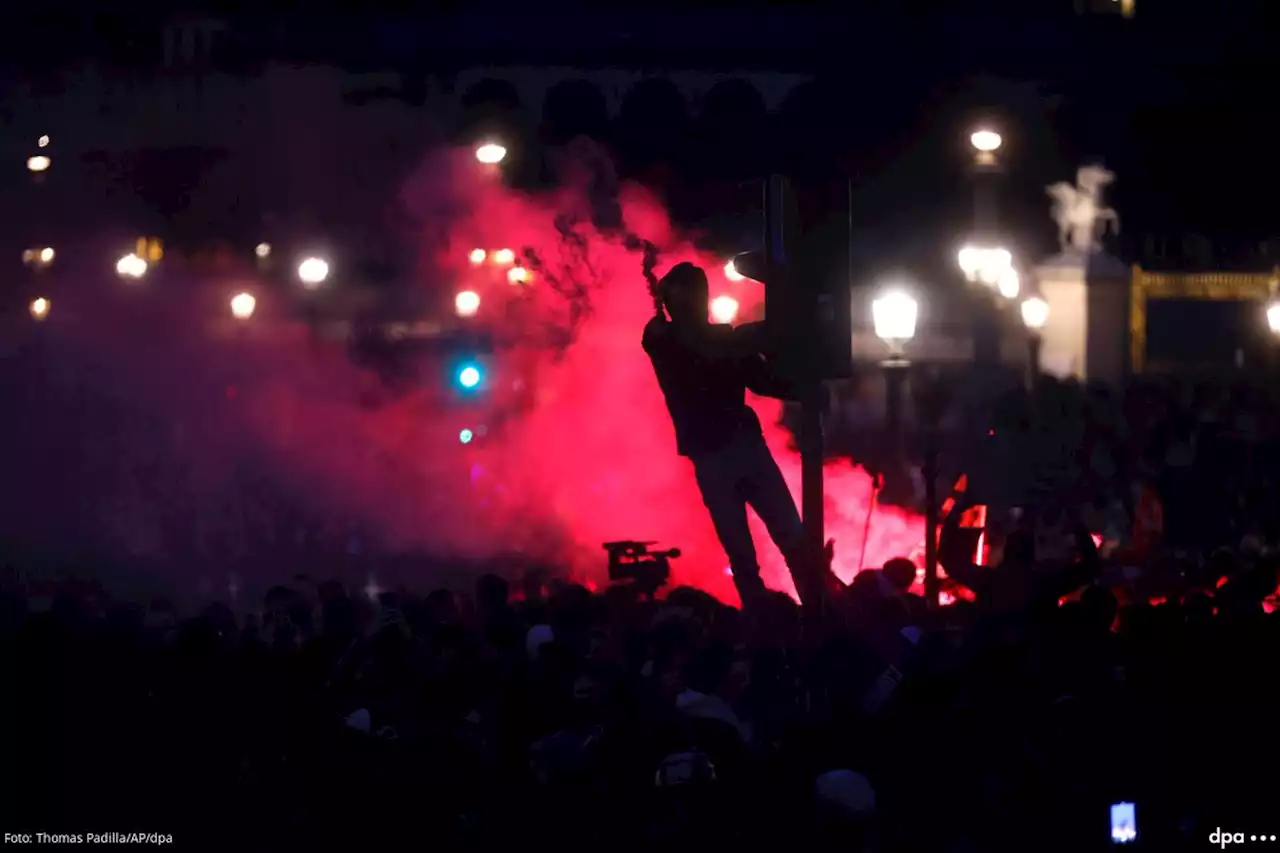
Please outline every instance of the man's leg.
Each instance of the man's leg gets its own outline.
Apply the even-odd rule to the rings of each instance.
[[[740,475],[735,468],[731,454],[721,453],[695,461],[695,472],[699,488],[719,539],[727,555],[734,580],[744,607],[766,591],[761,579],[757,557],[746,515],[746,502],[742,494]]]
[[[787,485],[770,451],[762,440],[742,450],[743,468],[743,492],[747,502],[755,510],[784,557],[802,603],[815,604],[820,603],[823,593],[823,568],[817,554],[810,553],[801,517]]]

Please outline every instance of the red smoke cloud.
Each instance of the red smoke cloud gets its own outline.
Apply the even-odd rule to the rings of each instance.
[[[448,287],[440,304],[451,305],[453,291],[472,288],[482,297],[475,321],[506,342],[485,358],[485,386],[466,403],[451,387],[429,387],[376,409],[356,404],[371,380],[349,364],[341,347],[309,343],[295,324],[275,318],[266,293],[243,339],[197,337],[174,319],[150,331],[152,362],[158,337],[171,347],[163,357],[172,388],[147,398],[153,409],[179,409],[204,437],[198,447],[251,456],[263,470],[327,512],[356,519],[388,546],[470,558],[516,553],[559,566],[578,578],[604,582],[607,539],[651,539],[684,552],[673,564],[673,582],[697,585],[731,601],[735,597],[724,557],[698,495],[690,464],[676,455],[672,427],[639,337],[654,308],[641,274],[641,256],[618,235],[627,230],[661,247],[658,274],[686,259],[707,267],[713,295],[732,294],[748,316],[762,301],[758,283],[725,280],[722,258],[706,256],[674,231],[660,203],[640,187],[604,188],[624,229],[596,227],[601,215],[601,170],[583,168],[557,192],[536,197],[509,190],[466,151],[437,155],[406,185],[403,201],[413,216],[421,250],[422,287]],[[845,460],[826,465],[828,535],[837,539],[836,572],[847,581],[858,569],[866,529],[865,565],[876,568],[893,556],[915,556],[924,537],[921,518],[892,508],[877,508],[866,526],[872,478]],[[780,403],[752,400],[793,494],[799,493],[800,460],[778,423]],[[530,251],[540,264],[528,286],[512,285],[498,264],[474,265],[468,255],[476,248]],[[767,584],[791,591],[781,557],[757,524],[756,537]],[[143,359],[118,324],[94,340],[141,371]],[[201,395],[196,406],[192,388],[225,380],[234,376],[235,397]],[[545,346],[549,329],[572,335],[564,348]],[[225,312],[226,286],[207,310]],[[465,446],[458,439],[461,428],[473,429],[477,439]]]

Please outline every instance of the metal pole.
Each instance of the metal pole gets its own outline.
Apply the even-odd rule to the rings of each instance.
[[[906,466],[904,410],[904,389],[909,362],[901,358],[892,358],[882,363],[885,385],[886,414],[885,431],[886,444],[889,449],[889,457],[884,473],[884,486],[882,497],[886,502],[896,505],[907,505],[911,499],[911,488]]]
[[[808,545],[816,560],[822,553],[825,543],[823,461],[824,457],[824,440],[822,422],[823,387],[820,381],[815,378],[806,381],[802,390],[800,427],[798,439],[802,465],[802,516]]]
[[[1028,346],[1029,350],[1028,367],[1028,373],[1029,377],[1028,388],[1033,391],[1038,383],[1041,370],[1042,337],[1039,333],[1034,331],[1029,334]]]
[[[930,424],[927,428],[923,470],[925,482],[925,516],[926,524],[924,589],[927,605],[932,608],[940,604],[940,587],[938,573],[938,552],[939,504],[937,495],[938,459],[937,435],[935,426]]]

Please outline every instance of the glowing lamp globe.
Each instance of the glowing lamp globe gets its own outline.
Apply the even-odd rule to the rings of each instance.
[[[715,323],[724,324],[731,324],[735,319],[739,309],[739,302],[731,296],[723,295],[712,300],[710,304],[710,316]]]
[[[918,313],[918,302],[903,289],[889,289],[873,301],[872,312],[875,335],[892,346],[900,346],[908,342],[914,337]]]
[[[501,163],[505,158],[507,154],[507,148],[497,143],[489,142],[480,145],[476,148],[475,155],[478,162],[487,165],[495,165]]]
[[[33,300],[29,303],[29,312],[33,319],[38,321],[42,321],[48,316],[51,306],[50,300],[40,297]]]
[[[515,261],[515,252],[507,248],[497,250],[493,254],[493,259],[495,263],[504,266],[511,266]]]
[[[1270,302],[1265,313],[1269,329],[1273,334],[1280,335],[1280,300]]]
[[[1024,300],[1021,304],[1020,309],[1023,322],[1028,329],[1034,331],[1040,331],[1045,327],[1049,314],[1049,305],[1043,297],[1033,295]]]
[[[320,257],[309,257],[300,262],[297,270],[298,278],[306,289],[315,289],[325,282],[330,274],[330,264]]]
[[[971,133],[970,140],[972,146],[976,151],[984,153],[993,153],[1001,148],[1003,140],[999,133],[987,128],[983,128]]]
[[[481,300],[479,295],[475,291],[466,290],[457,294],[455,298],[455,312],[457,316],[465,318],[474,317],[478,312]]]
[[[148,268],[148,264],[143,258],[136,254],[130,253],[120,258],[116,264],[116,273],[122,277],[135,280],[143,277],[146,273]]]
[[[1010,267],[1001,271],[997,280],[997,288],[1001,296],[1011,300],[1016,298],[1020,291],[1020,277],[1016,270]]]
[[[487,257],[487,252],[483,249],[478,248],[471,250],[468,257],[471,264],[475,265],[479,265],[484,263]]]
[[[247,320],[252,317],[256,309],[256,299],[251,293],[243,292],[232,297],[230,301],[230,309],[234,318],[238,320]]]
[[[468,365],[460,370],[457,377],[459,385],[467,389],[471,389],[475,388],[480,384],[482,377],[480,370],[476,366]]]

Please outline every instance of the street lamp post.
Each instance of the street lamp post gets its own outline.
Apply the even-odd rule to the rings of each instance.
[[[973,150],[974,194],[975,223],[980,239],[993,239],[998,227],[998,196],[996,182],[1001,170],[998,152],[1004,143],[1001,134],[990,128],[979,128],[970,134],[970,144]]]
[[[918,303],[905,289],[894,287],[886,290],[872,302],[872,314],[875,333],[888,347],[890,356],[881,362],[884,373],[886,396],[886,435],[891,452],[884,488],[890,502],[904,503],[910,492],[909,480],[905,471],[903,400],[906,376],[910,363],[905,354],[905,347],[914,336],[918,312]]]
[[[1021,316],[1028,333],[1028,367],[1029,387],[1034,388],[1041,372],[1042,333],[1049,317],[1049,305],[1040,295],[1031,294],[1020,304]]]

